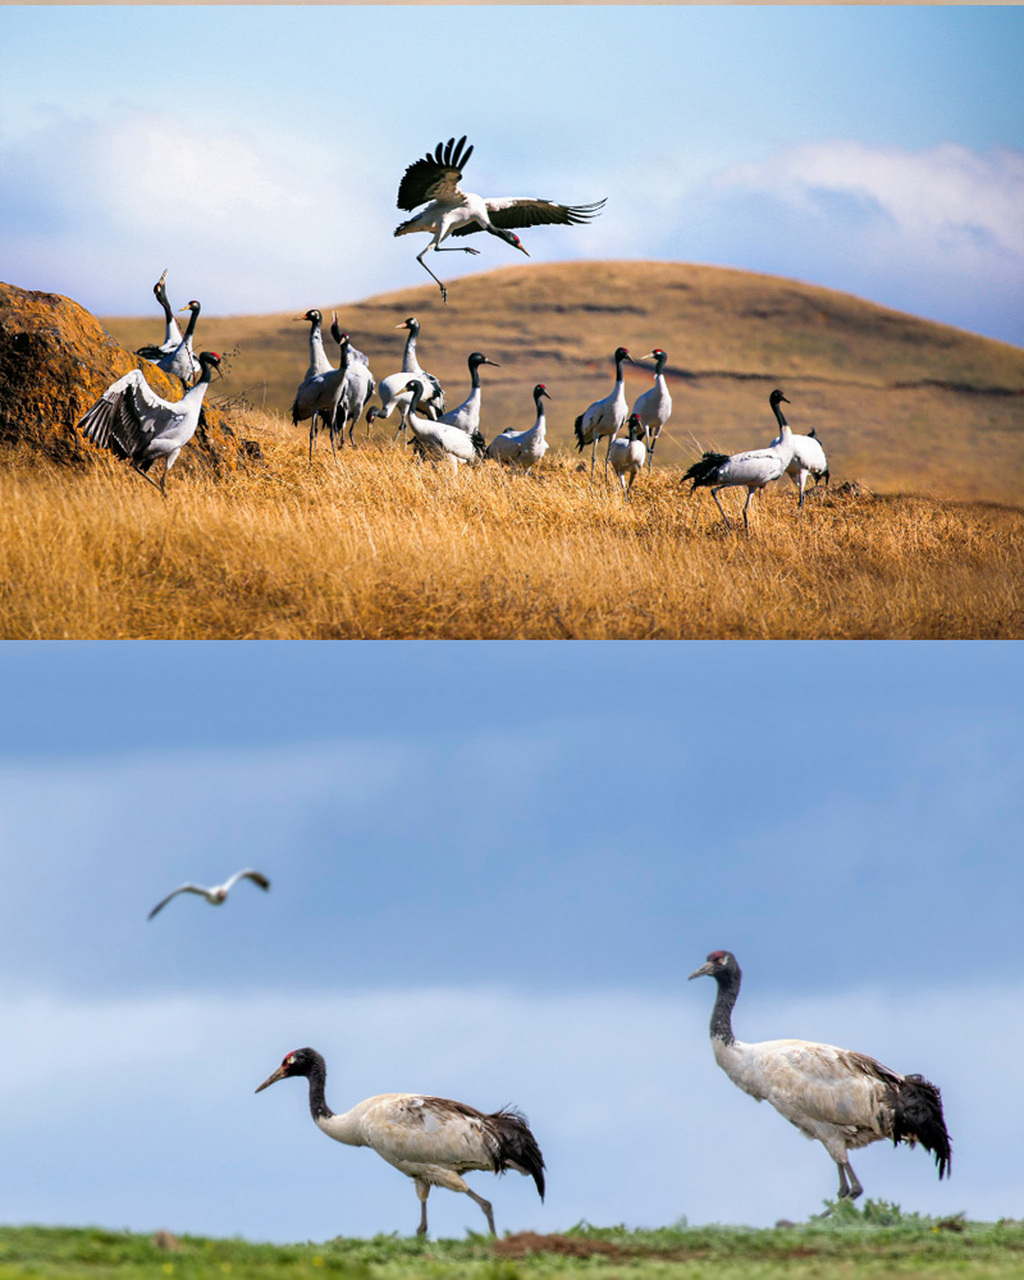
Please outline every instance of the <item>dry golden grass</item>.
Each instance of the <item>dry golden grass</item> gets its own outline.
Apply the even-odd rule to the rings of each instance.
[[[123,465],[101,456],[85,473],[69,472],[27,455],[10,457],[0,478],[0,615],[5,638],[411,638],[1020,637],[1024,630],[1024,511],[920,498],[812,496],[801,514],[789,483],[752,502],[753,538],[726,534],[708,493],[687,494],[674,467],[639,480],[628,506],[611,487],[591,489],[572,456],[561,454],[529,478],[513,478],[493,464],[449,474],[379,442],[345,451],[337,467],[322,448],[311,473],[306,467],[304,435],[273,415],[249,414],[238,427],[262,444],[266,465],[221,479],[171,473],[166,501]],[[739,517],[740,499],[734,490],[722,499]]]

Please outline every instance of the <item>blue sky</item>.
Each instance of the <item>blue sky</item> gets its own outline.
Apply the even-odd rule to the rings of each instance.
[[[423,240],[393,237],[397,183],[405,167],[442,138],[465,132],[476,147],[464,184],[487,195],[541,195],[572,203],[608,196],[607,211],[590,227],[535,229],[526,238],[535,262],[569,258],[653,258],[714,263],[801,278],[1017,343],[1024,341],[1024,90],[1018,72],[1024,41],[1024,15],[1017,6],[456,6],[3,7],[0,11],[1,274],[16,284],[68,293],[97,313],[146,314],[155,275],[168,265],[172,302],[198,296],[213,314],[288,309],[355,299],[429,280],[413,259]],[[476,259],[447,256],[446,275],[509,264],[507,249],[495,241]]]
[[[797,1035],[857,1048],[941,1085],[955,1148],[952,1180],[939,1184],[925,1154],[876,1145],[854,1162],[868,1193],[922,1211],[1019,1216],[1024,1117],[984,1101],[1014,1091],[1024,1043],[1020,833],[1024,812],[1021,648],[1017,645],[725,644],[10,644],[0,649],[0,824],[5,890],[0,907],[0,1009],[11,1047],[0,1066],[5,1218],[296,1239],[414,1229],[418,1207],[408,1182],[369,1153],[338,1148],[314,1129],[298,1082],[252,1094],[288,1050],[311,1043],[328,1057],[328,1099],[338,1111],[375,1092],[419,1088],[491,1108],[514,1100],[529,1114],[550,1164],[550,1195],[542,1207],[525,1179],[472,1179],[494,1201],[499,1229],[561,1230],[574,1222],[771,1221],[810,1215],[834,1189],[830,1159],[773,1113],[740,1094],[714,1066],[706,1036],[713,986],[684,980],[713,947],[733,948],[746,972],[736,1031],[747,1040]],[[150,923],[148,909],[183,879],[213,882],[248,864],[272,877],[269,895],[243,883],[221,909],[181,897]],[[480,1228],[468,1199],[435,1192],[431,1226],[440,1235]],[[977,1061],[986,1062],[985,1098],[976,1087]]]

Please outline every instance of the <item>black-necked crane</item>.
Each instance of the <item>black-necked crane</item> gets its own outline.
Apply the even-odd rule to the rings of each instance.
[[[460,463],[475,464],[485,455],[485,441],[479,430],[469,433],[449,423],[420,418],[417,413],[422,392],[422,384],[413,377],[405,388],[412,394],[407,419],[415,440],[425,455],[435,461],[446,460],[455,471]]]
[[[615,439],[610,442],[608,457],[612,470],[622,486],[624,500],[629,501],[631,496],[631,489],[637,475],[642,471],[647,454],[645,442],[645,428],[638,414],[632,413],[627,423],[628,437]]]
[[[278,1068],[256,1089],[257,1093],[281,1079],[305,1076],[308,1080],[309,1106],[315,1124],[328,1136],[345,1145],[369,1147],[413,1181],[422,1211],[416,1235],[427,1233],[427,1199],[432,1185],[467,1194],[484,1212],[491,1235],[496,1234],[491,1203],[473,1191],[461,1175],[474,1170],[502,1173],[510,1168],[533,1178],[542,1201],[545,1193],[544,1158],[523,1114],[508,1106],[494,1113],[483,1113],[464,1103],[428,1095],[405,1093],[384,1094],[368,1098],[342,1114],[332,1112],[325,1100],[326,1067],[322,1055],[309,1047],[289,1053]]]
[[[405,328],[408,334],[404,350],[401,371],[383,378],[377,388],[382,407],[370,410],[367,418],[368,426],[377,418],[387,419],[397,407],[400,414],[400,424],[394,438],[406,431],[406,416],[411,396],[405,389],[412,378],[422,382],[423,390],[419,409],[424,415],[435,419],[445,412],[445,395],[440,383],[435,376],[424,371],[419,364],[416,347],[420,324],[416,318],[410,316],[395,328]]]
[[[335,316],[332,320],[331,335],[342,353],[342,364],[344,371],[341,396],[336,406],[334,428],[343,435],[346,422],[348,423],[350,444],[354,447],[354,428],[376,388],[376,384],[369,367],[368,359],[351,345],[348,334],[342,332]]]
[[[652,466],[654,450],[660,434],[672,411],[672,401],[664,374],[664,368],[668,357],[664,350],[657,348],[641,359],[646,360],[652,359],[656,362],[654,386],[639,396],[633,404],[632,413],[638,416],[646,432],[647,462],[648,470]]]
[[[714,1059],[736,1085],[759,1101],[766,1100],[808,1138],[820,1141],[834,1161],[839,1173],[839,1198],[856,1199],[863,1190],[849,1162],[848,1152],[882,1139],[921,1145],[934,1156],[940,1179],[950,1171],[951,1142],[946,1129],[939,1089],[919,1075],[902,1075],[867,1055],[826,1044],[790,1039],[745,1044],[735,1038],[730,1019],[741,985],[741,969],[729,951],[713,951],[689,979],[710,975],[717,982],[717,996],[709,1025]]]
[[[181,343],[182,335],[167,297],[165,285],[168,270],[166,268],[152,290],[164,313],[165,319],[165,334],[163,342],[159,345],[150,345],[136,350],[135,354],[153,363],[157,363],[161,358],[174,352]]]
[[[790,432],[794,455],[785,471],[799,490],[798,506],[803,507],[806,483],[809,477],[813,477],[816,487],[823,476],[827,489],[829,481],[829,469],[825,452],[813,429],[808,436]],[[782,437],[782,429],[787,426],[779,401],[771,400],[771,406],[776,416],[780,430],[780,436],[771,442],[773,446],[780,444]]]
[[[467,361],[471,380],[471,389],[468,398],[455,408],[441,415],[437,421],[457,428],[471,435],[479,432],[482,391],[479,370],[483,364],[499,367],[501,366],[478,351],[470,353]]]
[[[603,399],[593,403],[576,419],[574,427],[577,450],[581,453],[587,443],[592,444],[591,481],[593,481],[597,442],[608,435],[610,442],[627,420],[629,411],[624,389],[623,362],[635,363],[625,347],[618,347],[614,355],[616,370],[616,381],[612,392]]]
[[[176,896],[183,893],[191,893],[201,896],[212,905],[222,905],[233,886],[241,879],[249,879],[266,891],[270,889],[270,880],[257,870],[245,869],[234,874],[223,884],[210,887],[203,887],[190,882],[181,885],[156,905],[150,912],[147,918],[151,919]]]
[[[691,494],[697,487],[709,487],[727,528],[731,530],[731,525],[717,495],[725,487],[745,486],[748,491],[743,510],[744,527],[749,535],[748,508],[753,494],[784,474],[792,458],[792,432],[783,419],[778,440],[766,448],[727,455],[706,451],[700,460],[688,469],[680,481],[692,480]],[[787,398],[777,389],[771,393],[770,402],[773,408]]]
[[[193,349],[194,334],[201,306],[197,300],[190,300],[181,310],[191,312],[187,327],[178,346],[154,362],[162,371],[179,378],[187,390],[201,371]]]
[[[310,419],[308,463],[311,467],[313,446],[318,433],[321,419],[326,421],[333,455],[337,461],[338,418],[341,417],[341,441],[344,446],[344,423],[349,420],[358,400],[360,414],[367,394],[372,393],[372,379],[367,366],[351,361],[348,336],[337,332],[340,355],[340,367],[307,379],[298,388],[292,407],[292,420],[294,424]]]
[[[508,429],[494,439],[485,451],[487,457],[508,465],[514,470],[519,470],[528,475],[533,465],[541,460],[549,448],[546,438],[546,417],[543,402],[543,398],[551,398],[544,384],[536,384],[532,393],[536,410],[536,418],[532,427],[521,431]]]
[[[473,151],[463,136],[456,144],[454,137],[408,167],[400,183],[397,201],[397,208],[411,212],[425,205],[414,217],[400,224],[394,232],[395,236],[423,232],[431,234],[432,240],[417,256],[417,260],[439,285],[443,302],[447,301],[447,288],[423,260],[428,249],[437,252],[461,251],[475,255],[479,250],[464,246],[441,248],[442,242],[450,236],[463,236],[483,231],[498,237],[528,256],[528,252],[511,229],[548,224],[575,225],[587,223],[600,212],[605,200],[586,205],[570,206],[532,197],[485,198],[459,189],[462,171]]]
[[[221,357],[215,352],[202,352],[199,357],[200,380],[176,402],[169,402],[160,397],[150,388],[141,370],[134,369],[111,385],[79,421],[77,426],[92,443],[110,450],[116,457],[129,460],[134,470],[166,495],[166,478],[184,446],[193,436],[198,425],[204,397],[214,369],[219,367]],[[165,464],[159,485],[147,474],[154,462],[162,458]]]
[[[300,317],[293,318],[298,322],[306,322],[310,323],[309,344],[310,360],[304,377],[304,381],[324,373],[332,372],[333,366],[328,357],[324,346],[322,329],[323,321],[322,313],[316,309],[310,309]]]

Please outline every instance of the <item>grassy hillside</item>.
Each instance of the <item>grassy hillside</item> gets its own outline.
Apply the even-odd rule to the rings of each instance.
[[[844,294],[776,277],[682,263],[598,262],[512,267],[453,281],[445,308],[434,285],[386,294],[355,304],[337,305],[342,325],[368,354],[377,377],[399,370],[405,334],[393,327],[411,313],[421,320],[419,359],[444,382],[451,405],[468,394],[467,354],[479,348],[503,367],[484,369],[484,434],[489,439],[506,427],[532,424],[531,386],[543,380],[553,397],[548,412],[549,438],[569,450],[574,416],[611,389],[615,374],[610,354],[623,344],[638,358],[658,345],[667,351],[674,412],[657,454],[665,465],[684,466],[700,453],[698,445],[732,451],[768,443],[775,431],[767,394],[779,384],[791,402],[788,418],[797,432],[815,428],[827,447],[836,480],[855,478],[880,494],[902,492],[1013,503],[1024,495],[1024,350],[889,310]],[[198,329],[200,346],[234,352],[222,395],[244,395],[254,407],[286,414],[307,362],[307,327],[286,316],[203,318]],[[113,336],[132,349],[163,334],[156,305],[144,318],[103,320]],[[627,395],[632,399],[650,384],[650,373],[627,366]],[[295,314],[313,305],[330,315],[330,297],[304,299]]]
[[[554,1276],[606,1280],[685,1277],[689,1280],[767,1280],[839,1277],[850,1280],[897,1276],[936,1280],[970,1277],[1004,1280],[1019,1276],[1024,1262],[1024,1222],[990,1224],[902,1215],[894,1206],[870,1203],[862,1213],[848,1207],[835,1219],[768,1230],[726,1227],[688,1228],[684,1225],[653,1231],[578,1227],[565,1234],[546,1236],[523,1233],[496,1241],[477,1235],[461,1241],[427,1241],[389,1236],[366,1240],[339,1238],[322,1243],[278,1246],[223,1239],[143,1235],[94,1229],[0,1228],[0,1277],[7,1280],[30,1276],[52,1280],[225,1280],[301,1280],[326,1274],[342,1280],[407,1280],[428,1275],[433,1280],[541,1280]]]

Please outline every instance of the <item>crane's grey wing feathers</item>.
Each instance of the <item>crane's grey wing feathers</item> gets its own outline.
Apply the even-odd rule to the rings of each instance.
[[[400,183],[396,207],[410,212],[432,199],[454,196],[458,191],[458,183],[462,175],[462,170],[472,154],[473,146],[465,147],[466,139],[464,135],[457,143],[453,137],[446,144],[439,143],[434,153],[429,153],[408,167]]]
[[[109,387],[100,398],[79,420],[78,427],[91,442],[110,450],[119,458],[135,458],[149,443],[156,430],[150,411],[157,409],[173,411],[174,406],[153,393],[141,370],[131,371]]]
[[[598,214],[606,203],[605,199],[587,205],[569,206],[538,198],[520,197],[493,198],[485,201],[492,225],[505,229],[514,229],[546,224],[579,225],[589,222]],[[454,230],[451,234],[455,236],[469,234],[482,229],[476,224],[467,224]]]
[[[191,883],[187,883],[180,886],[162,900],[152,909],[147,918],[151,919],[178,894],[185,892],[190,892],[199,894],[205,896],[206,891],[202,888]]]

